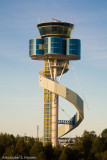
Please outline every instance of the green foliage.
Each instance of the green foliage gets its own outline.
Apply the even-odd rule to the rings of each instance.
[[[42,150],[38,155],[38,156],[36,160],[46,160],[46,156],[44,152]]]
[[[59,158],[59,160],[67,160],[67,155],[65,149],[66,148],[64,148]]]
[[[88,160],[97,160],[96,156],[95,158],[95,153],[91,152],[88,157]]]
[[[19,156],[29,156],[29,153],[26,142],[25,143],[24,138],[19,138],[16,144],[16,148],[15,146],[16,150],[16,155]]]
[[[102,154],[98,153],[96,153],[95,156],[96,160],[102,160]]]
[[[60,146],[56,146],[55,148],[54,146],[53,156],[54,154],[53,159],[58,160],[59,160],[59,158],[62,152],[62,148]]]
[[[95,153],[101,153],[103,149],[103,143],[101,138],[99,137],[95,137],[92,142],[92,146],[91,151]]]
[[[46,156],[46,160],[49,160],[47,159],[51,160],[53,157],[53,152],[54,150],[51,143],[47,143],[44,147],[44,152]]]
[[[107,160],[107,129],[106,129],[102,131],[101,136],[102,137],[97,137],[95,132],[93,131],[90,132],[86,131],[85,130],[82,136],[83,137],[77,137],[75,138],[75,142],[73,147],[68,147],[60,146],[52,147],[52,145],[53,144],[49,143],[43,147],[43,146],[42,142],[37,141],[36,142],[34,138],[28,137],[25,139],[24,137],[20,137],[19,134],[17,137],[13,137],[15,136],[4,133],[6,134],[1,133],[0,136],[0,160],[2,159],[2,156],[12,157],[16,156],[20,156],[25,157],[23,156],[32,157],[36,157],[37,160]]]
[[[88,137],[84,137],[83,140],[83,148],[84,154],[84,158],[87,159],[89,155],[91,149],[92,143],[91,139]]]
[[[107,138],[107,128],[103,130],[101,134],[101,135],[103,138]]]
[[[30,151],[30,155],[32,156],[36,156],[37,157],[40,153],[41,152],[43,151],[43,146],[41,142],[36,141],[33,145]]]
[[[0,136],[0,158],[5,152],[6,148],[7,148],[12,145],[15,145],[16,143],[15,139],[13,135],[9,135],[5,133],[6,134],[1,133]]]
[[[75,143],[74,148],[80,151],[84,150],[83,149],[82,144],[83,146],[82,142],[83,144],[82,139],[81,137],[76,137],[75,139]]]
[[[15,156],[15,149],[14,145],[10,145],[12,146],[7,147],[5,151],[4,156]]]
[[[102,154],[102,160],[107,160],[107,150],[103,153]]]

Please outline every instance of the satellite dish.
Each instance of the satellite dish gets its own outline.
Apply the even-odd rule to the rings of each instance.
[[[53,18],[49,18],[53,21],[56,22],[62,22],[58,20]]]

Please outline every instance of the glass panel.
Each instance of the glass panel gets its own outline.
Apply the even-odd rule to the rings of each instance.
[[[50,116],[51,114],[51,112],[45,112],[43,113]]]
[[[39,28],[40,33],[42,36],[43,33],[42,28]]]
[[[42,50],[36,50],[36,54],[39,55],[43,55],[44,53],[44,51]]]
[[[51,111],[51,108],[45,108],[44,111]]]
[[[45,103],[51,103],[51,101],[47,99],[45,99]]]
[[[68,29],[67,36],[70,37],[71,30],[70,26]]]
[[[51,118],[51,115],[44,115],[44,118]]]
[[[51,104],[44,104],[45,107],[51,107]]]
[[[50,92],[51,93],[49,90],[45,89],[45,92]]]
[[[74,49],[79,50],[80,49],[80,45],[69,45],[69,49]]]
[[[44,47],[46,50],[48,48],[48,44],[45,44]]]
[[[69,28],[64,26],[63,29],[63,34],[66,35],[67,35],[68,29]]]
[[[51,127],[44,127],[44,130],[51,130]]]
[[[45,44],[48,43],[48,38],[45,38],[44,41]]]
[[[29,43],[32,44],[36,44],[36,39],[33,39],[29,40]]]
[[[59,43],[51,43],[51,47],[60,47],[63,46]]]
[[[51,96],[51,93],[45,93],[45,96]]]
[[[39,45],[36,45],[36,49],[39,49]]]
[[[51,131],[45,130],[44,133],[51,133]]]
[[[41,31],[42,29],[42,35],[45,35],[46,33],[46,28],[44,27],[42,27]]]
[[[44,119],[44,122],[51,122],[51,119]]]
[[[33,49],[36,50],[36,45],[29,45],[29,49]]]
[[[50,71],[45,71],[45,73],[50,73]]]
[[[52,27],[50,26],[51,27],[46,27],[45,30],[46,30],[46,34],[51,34],[52,32]]]
[[[58,32],[58,27],[54,26],[52,26],[52,32],[53,34],[57,34]]]
[[[51,138],[44,138],[44,141],[51,141]]]
[[[51,100],[51,96],[49,97],[45,97],[45,100]]]
[[[58,34],[63,34],[63,27],[62,26],[58,26]]]
[[[44,126],[51,126],[51,123],[46,123],[45,121]]]
[[[52,76],[50,75],[46,75],[47,78],[50,78]]]
[[[62,53],[62,48],[51,48],[51,53]]]
[[[51,138],[51,134],[44,134],[44,137],[48,137]]]
[[[48,63],[45,63],[45,66],[48,66]]]
[[[45,49],[44,52],[45,54],[48,53],[48,49]]]
[[[49,67],[45,67],[45,70],[50,70],[50,68]]]
[[[29,55],[36,55],[36,50],[29,50]]]
[[[43,39],[36,39],[36,44],[43,44]]]
[[[62,42],[62,38],[56,37],[52,37],[51,40],[51,44],[52,42],[57,43],[58,41],[58,43]]]

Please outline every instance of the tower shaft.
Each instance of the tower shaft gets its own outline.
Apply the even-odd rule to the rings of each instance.
[[[58,95],[54,93],[52,93],[52,145],[54,146],[58,145]],[[52,80],[57,81],[57,67],[56,69],[57,64],[57,60],[54,60],[54,70],[53,68],[54,75],[54,79]]]
[[[44,120],[43,129],[43,145],[44,145],[49,142],[52,142],[53,147],[54,146],[58,145],[58,95],[49,91],[50,90],[44,89],[44,118],[43,122]],[[51,61],[45,60],[44,63],[44,74],[47,78],[51,79],[49,78],[53,77],[53,81],[57,81],[57,67],[56,69],[57,64],[57,60],[56,59],[54,60],[49,60]],[[50,66],[51,64],[53,67],[52,69]]]

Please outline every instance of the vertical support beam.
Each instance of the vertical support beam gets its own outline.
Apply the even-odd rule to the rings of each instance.
[[[50,71],[51,79],[53,79],[51,66],[50,63],[49,59],[48,58],[49,67]]]
[[[39,137],[39,125],[37,125],[37,140]]]
[[[54,146],[58,145],[58,95],[54,93],[52,95],[52,145]],[[53,72],[54,70],[54,81],[57,81],[57,69],[58,68],[54,67]],[[57,60],[54,60],[54,65],[55,67],[57,63]]]
[[[62,71],[59,79],[58,82],[59,83],[62,77],[64,71],[68,62],[69,61],[66,61],[64,67]]]
[[[52,123],[51,118],[52,120],[51,116],[52,118],[51,114],[52,116],[52,92],[46,89],[44,89],[44,111],[43,126],[43,146],[44,146],[49,142],[51,142],[51,133],[52,129],[51,127]],[[51,78],[49,66],[47,59],[45,62],[44,60],[44,74],[47,78]]]

